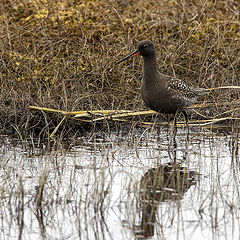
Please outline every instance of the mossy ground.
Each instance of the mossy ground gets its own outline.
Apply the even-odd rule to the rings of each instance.
[[[150,39],[155,43],[158,53],[159,70],[165,74],[174,75],[192,85],[206,88],[229,85],[240,85],[240,2],[236,0],[203,1],[199,0],[184,1],[176,0],[169,1],[145,0],[122,1],[100,0],[79,1],[75,0],[62,1],[50,0],[27,0],[17,1],[3,0],[0,4],[0,50],[0,99],[1,129],[6,129],[12,126],[20,131],[31,129],[39,124],[38,116],[34,115],[27,109],[28,105],[35,105],[60,109],[68,111],[77,110],[108,109],[145,109],[139,92],[142,62],[139,57],[115,67],[115,62],[133,50],[139,40]],[[209,117],[218,115],[239,105],[240,92],[236,90],[216,90],[202,100],[215,103],[224,102],[228,104],[216,106],[206,112]],[[229,114],[239,114],[235,110]]]

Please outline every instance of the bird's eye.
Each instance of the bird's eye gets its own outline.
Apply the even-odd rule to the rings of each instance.
[[[148,48],[148,45],[146,44],[142,47],[147,48]]]

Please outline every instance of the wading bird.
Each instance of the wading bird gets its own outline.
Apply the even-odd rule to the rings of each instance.
[[[156,60],[156,50],[154,45],[152,41],[148,40],[144,40],[139,42],[135,51],[129,55],[120,60],[115,64],[118,64],[133,56],[140,55],[143,57],[143,77],[141,83],[141,94],[146,106],[155,111],[161,113],[174,114],[174,121],[176,127],[176,117],[179,112],[183,113],[188,127],[188,122],[187,107],[194,104],[200,96],[204,95],[208,91],[203,88],[194,88],[190,87],[185,83],[181,80],[175,77],[162,74],[158,71]]]

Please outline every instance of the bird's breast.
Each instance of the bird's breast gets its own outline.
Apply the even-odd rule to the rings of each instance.
[[[180,106],[182,105],[182,100],[174,97],[171,92],[166,87],[166,86],[159,84],[155,84],[152,86],[147,85],[143,83],[141,88],[141,92],[143,100],[146,106],[152,110],[162,113],[175,113],[179,107]]]

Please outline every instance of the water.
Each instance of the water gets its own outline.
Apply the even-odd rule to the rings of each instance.
[[[159,133],[152,129],[140,130],[135,129],[125,133],[121,132],[101,133],[95,134],[90,138],[78,138],[70,145],[47,151],[25,145],[25,150],[20,144],[14,147],[7,141],[1,147],[0,204],[0,239],[106,239],[201,239],[240,239],[239,180],[238,138],[233,134],[219,134],[206,130],[192,129],[189,143],[186,139],[186,133],[184,129],[179,129],[176,139],[176,146],[174,150],[172,138],[165,128]]]

